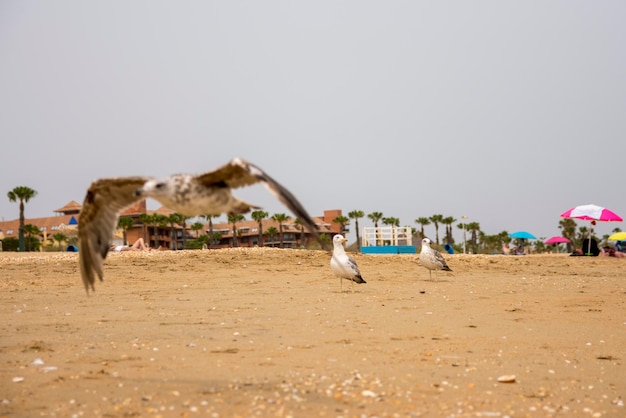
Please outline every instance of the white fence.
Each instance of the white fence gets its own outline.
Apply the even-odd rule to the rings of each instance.
[[[403,246],[412,245],[412,227],[401,227],[387,226],[385,227],[363,227],[363,234],[361,238],[361,247],[374,246]]]

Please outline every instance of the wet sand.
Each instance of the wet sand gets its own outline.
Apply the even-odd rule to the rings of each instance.
[[[545,417],[556,416],[625,417],[626,388],[626,260],[607,257],[570,257],[563,255],[502,256],[452,255],[445,257],[453,272],[438,272],[432,282],[414,255],[354,255],[368,284],[350,286],[345,280],[343,293],[329,267],[329,254],[322,251],[263,249],[129,253],[112,254],[105,262],[106,282],[96,284],[96,294],[86,295],[79,276],[76,254],[0,254],[0,417],[178,417],[182,416],[245,417],[359,417],[416,416],[439,417]]]

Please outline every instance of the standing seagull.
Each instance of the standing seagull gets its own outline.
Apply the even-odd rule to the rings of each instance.
[[[342,280],[347,279],[355,282],[359,284],[366,283],[364,279],[361,276],[359,269],[355,260],[347,255],[342,244],[348,240],[341,235],[338,234],[333,237],[333,247],[334,245],[332,256],[330,262],[330,267],[334,274],[340,278],[341,292],[342,290]]]
[[[95,275],[103,281],[103,262],[109,250],[109,242],[116,225],[120,211],[138,201],[147,198],[153,198],[170,209],[187,216],[196,216],[206,214],[242,214],[259,207],[235,198],[231,193],[231,189],[262,183],[293,213],[324,247],[315,223],[297,199],[285,188],[274,180],[258,167],[240,158],[236,158],[225,165],[215,170],[199,175],[180,174],[161,179],[146,177],[134,177],[103,179],[93,181],[86,194],[80,216],[78,231],[79,243],[79,262],[82,279],[87,291],[94,290]]]
[[[448,266],[445,260],[441,254],[435,250],[430,247],[431,240],[425,237],[422,241],[422,246],[419,258],[420,262],[423,266],[429,270],[429,276],[432,281],[432,271],[437,270],[452,271]]]

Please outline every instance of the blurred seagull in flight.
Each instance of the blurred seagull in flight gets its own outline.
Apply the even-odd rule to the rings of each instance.
[[[90,186],[86,194],[80,216],[78,229],[79,247],[79,262],[82,279],[87,291],[94,290],[95,276],[103,280],[103,262],[110,248],[110,242],[120,211],[142,199],[153,198],[175,212],[188,216],[197,216],[207,214],[242,214],[259,207],[235,198],[231,193],[231,189],[261,183],[293,213],[324,248],[325,246],[319,235],[316,224],[293,194],[258,167],[240,158],[236,158],[219,168],[200,175],[178,174],[162,179],[147,177],[127,177],[95,180]]]

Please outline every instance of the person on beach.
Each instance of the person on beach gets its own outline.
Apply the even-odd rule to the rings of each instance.
[[[145,244],[143,238],[139,238],[132,246],[114,245],[110,247],[110,251],[118,252],[127,251],[152,251],[153,249]],[[163,247],[160,247],[156,250],[161,250]]]
[[[626,254],[621,252],[615,251],[617,250],[609,246],[606,246],[602,248],[601,255],[605,256],[616,257],[626,257]]]

